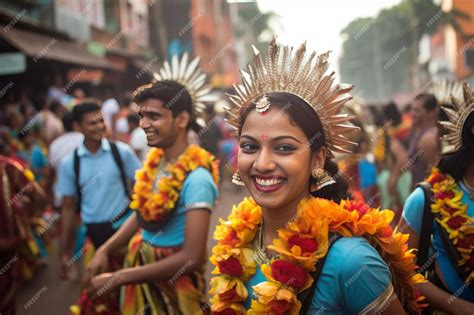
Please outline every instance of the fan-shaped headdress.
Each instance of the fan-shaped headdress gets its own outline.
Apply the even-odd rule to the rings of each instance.
[[[452,95],[451,98],[450,106],[440,106],[448,116],[448,121],[440,121],[440,124],[446,128],[447,132],[442,138],[442,140],[446,141],[448,145],[443,148],[443,154],[452,153],[458,151],[463,146],[462,139],[462,134],[464,125],[468,117],[474,110],[474,96],[472,91],[466,82],[463,83],[463,100]]]
[[[248,72],[241,71],[242,85],[233,85],[238,95],[229,95],[234,106],[227,110],[230,115],[229,123],[236,129],[240,129],[239,117],[247,107],[258,98],[255,109],[259,112],[265,112],[271,105],[265,94],[272,92],[285,92],[298,96],[311,106],[321,120],[327,142],[328,152],[331,157],[335,152],[350,153],[350,147],[356,144],[344,138],[344,133],[360,129],[347,123],[354,117],[340,113],[345,103],[353,97],[348,94],[352,86],[344,87],[340,85],[333,86],[334,72],[326,75],[329,52],[317,56],[316,52],[307,55],[305,42],[293,53],[293,47],[287,46],[279,46],[274,38],[268,48],[268,54],[264,61],[258,50],[254,47],[254,60],[248,67]]]
[[[176,54],[172,57],[171,62],[165,61],[162,67],[159,71],[159,73],[154,73],[154,80],[149,84],[144,85],[136,89],[134,96],[149,88],[155,83],[159,81],[174,81],[184,86],[186,90],[190,95],[193,103],[193,113],[197,118],[201,117],[205,109],[205,105],[203,102],[204,97],[208,94],[211,88],[205,85],[206,81],[206,74],[203,73],[199,67],[200,59],[197,57],[188,63],[188,54],[184,53],[180,61]]]

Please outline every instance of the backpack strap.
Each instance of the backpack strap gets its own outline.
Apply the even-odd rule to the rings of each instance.
[[[110,145],[112,154],[115,162],[117,166],[119,169],[122,183],[124,190],[125,193],[128,198],[130,198],[130,191],[128,185],[127,180],[124,169],[122,160],[118,150],[117,144],[109,140]]]
[[[75,182],[77,194],[77,199],[76,212],[80,214],[81,209],[82,195],[79,179],[80,162],[80,158],[78,154],[78,149],[77,147],[74,151],[74,155],[73,162],[75,177]]]
[[[316,263],[315,267],[315,271],[310,272],[311,277],[313,278],[313,282],[310,288],[302,292],[298,296],[298,298],[302,304],[302,308],[300,310],[299,314],[306,315],[308,313],[318,280],[320,276],[330,249],[334,243],[338,241],[338,240],[343,237],[339,234],[329,234],[328,249],[326,255]]]
[[[424,266],[428,259],[429,250],[431,246],[431,242],[432,232],[433,227],[434,215],[431,210],[431,203],[433,195],[431,189],[431,185],[427,182],[420,182],[417,186],[423,190],[424,194],[424,201],[423,216],[422,221],[421,230],[419,234],[419,242],[417,254],[417,258],[416,262],[419,267]]]

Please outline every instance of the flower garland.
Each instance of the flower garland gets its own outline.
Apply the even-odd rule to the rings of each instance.
[[[169,175],[161,177],[156,184],[157,192],[154,191],[154,183],[158,174],[161,160],[164,154],[163,150],[158,148],[152,148],[148,154],[142,169],[138,170],[135,175],[136,180],[133,191],[132,200],[130,207],[138,212],[145,221],[161,221],[166,220],[170,212],[174,209],[184,182],[188,174],[199,167],[203,167],[210,171],[216,185],[219,181],[218,162],[213,155],[196,145],[190,145],[182,155],[173,163],[169,163],[167,167],[167,171]]]
[[[432,212],[439,215],[436,220],[447,232],[454,246],[462,258],[458,262],[458,266],[463,266],[469,274],[464,282],[470,282],[474,280],[474,219],[467,214],[467,205],[462,204],[463,191],[460,190],[454,178],[447,174],[441,173],[439,169],[433,168],[428,180],[431,185],[434,196],[434,201],[431,205]]]
[[[423,282],[424,278],[415,272],[414,254],[407,247],[406,242],[409,235],[393,232],[389,224],[394,216],[393,211],[373,209],[362,203],[353,201],[343,201],[339,204],[329,200],[316,198],[304,199],[298,205],[296,218],[278,231],[279,238],[273,240],[273,244],[267,247],[278,253],[279,257],[260,267],[267,280],[253,287],[256,299],[252,300],[250,309],[246,310],[243,304],[247,300],[248,292],[245,284],[256,272],[257,267],[253,259],[252,243],[262,219],[262,209],[251,199],[245,198],[239,205],[234,206],[227,222],[220,218],[220,224],[216,228],[214,236],[218,243],[213,249],[213,254],[210,260],[215,267],[212,273],[218,275],[211,279],[211,309],[214,314],[298,314],[302,305],[296,295],[312,285],[313,279],[309,273],[315,269],[316,262],[327,254],[329,232],[338,233],[344,237],[372,235],[392,254],[391,259],[408,273],[411,283]],[[408,299],[421,301],[424,297],[418,297],[414,289],[408,293]]]

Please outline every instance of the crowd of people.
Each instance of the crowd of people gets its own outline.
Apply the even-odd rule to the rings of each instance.
[[[430,90],[417,92],[409,104],[364,104],[349,95],[351,88],[333,84],[333,74],[326,74],[328,56],[308,57],[304,45],[289,54],[290,48],[271,42],[264,63],[259,52],[230,97],[231,106],[224,115],[203,101],[208,92],[197,62],[187,62],[188,55],[167,64],[157,80],[120,97],[108,88],[100,99],[88,97],[79,87],[70,96],[55,84],[41,97],[5,97],[0,118],[0,217],[1,314],[15,314],[15,294],[24,279],[31,278],[37,266],[56,249],[59,253],[60,275],[64,280],[81,270],[84,283],[76,303],[69,311],[73,314],[350,314],[417,314],[424,312],[471,314],[474,309],[474,224],[474,96],[468,84],[433,85]],[[210,216],[219,196],[220,177],[232,177],[232,183],[246,187],[249,197],[229,210],[229,217],[215,228],[212,253],[207,251]],[[215,267],[207,296],[204,266],[208,258]],[[82,259],[82,271],[75,262]]]

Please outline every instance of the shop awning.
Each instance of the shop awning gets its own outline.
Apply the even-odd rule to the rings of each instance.
[[[30,57],[35,61],[45,59],[80,65],[88,67],[103,68],[110,68],[109,64],[105,58],[94,55],[90,53],[82,46],[79,43],[49,36],[43,35],[28,31],[12,28],[5,32],[0,32],[0,37],[4,38],[9,43]]]
[[[155,54],[155,56],[147,60],[143,59],[144,58],[133,57],[132,59],[132,63],[131,63],[137,70],[138,68],[137,76],[141,77],[145,74],[153,78],[153,74],[159,72],[160,68],[160,66],[162,63],[161,59],[157,56]]]

